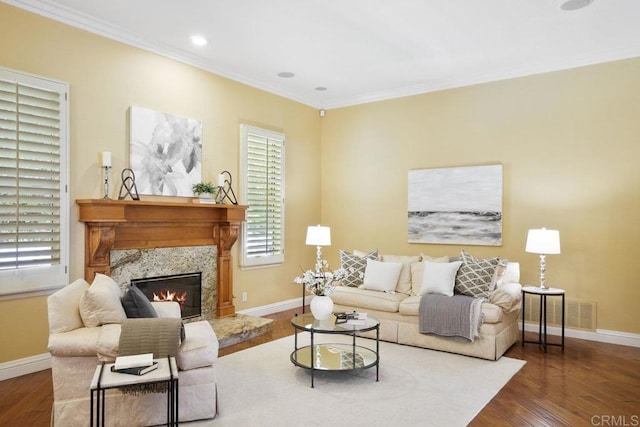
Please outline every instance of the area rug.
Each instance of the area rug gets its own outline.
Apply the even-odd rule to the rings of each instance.
[[[199,426],[384,426],[394,425],[417,426],[466,426],[526,362],[504,357],[495,362],[441,352],[381,342],[379,381],[377,383],[375,367],[364,370],[340,372],[315,372],[315,388],[310,388],[310,371],[292,365],[290,357],[294,344],[294,337],[290,336],[220,358],[217,367],[219,406],[219,415],[213,420],[195,423]],[[316,341],[329,342],[348,342],[349,337],[338,335],[316,335]],[[375,340],[359,339],[358,343],[375,349]],[[298,346],[308,344],[308,334],[299,334]]]

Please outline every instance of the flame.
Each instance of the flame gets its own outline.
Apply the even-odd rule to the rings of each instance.
[[[153,301],[174,301],[178,302],[181,308],[186,300],[187,296],[187,291],[180,292],[176,291],[165,290],[158,293],[160,294],[153,293]]]

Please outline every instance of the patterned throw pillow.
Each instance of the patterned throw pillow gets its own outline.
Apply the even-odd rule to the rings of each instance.
[[[455,293],[461,294],[478,298],[488,298],[489,294],[493,289],[495,285],[496,275],[496,271],[500,262],[500,258],[482,259],[474,257],[463,250],[461,254],[462,265],[460,267],[456,276],[455,285]]]
[[[378,260],[378,250],[376,249],[362,256],[352,254],[343,250],[340,250],[341,267],[347,271],[347,276],[342,280],[342,284],[345,286],[357,287],[363,284],[364,274],[367,264],[367,259]]]

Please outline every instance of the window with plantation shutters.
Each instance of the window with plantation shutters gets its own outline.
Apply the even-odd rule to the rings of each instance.
[[[278,264],[284,262],[284,164],[285,138],[283,134],[247,125],[241,125],[241,178],[242,184],[241,203],[247,205],[247,219],[243,226],[241,243],[242,263],[244,267]]]
[[[39,291],[58,288],[67,283],[67,236],[68,200],[66,188],[67,144],[66,120],[67,116],[67,85],[60,83],[0,68],[0,295]]]

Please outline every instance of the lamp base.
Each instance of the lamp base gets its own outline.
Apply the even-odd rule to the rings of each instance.
[[[544,254],[540,254],[540,282],[539,289],[548,289],[545,285],[546,262],[545,256]]]

